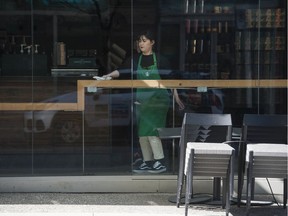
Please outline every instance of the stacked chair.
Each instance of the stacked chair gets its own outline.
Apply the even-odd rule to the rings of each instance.
[[[245,114],[243,120],[242,136],[240,144],[238,167],[238,195],[237,200],[238,206],[240,206],[244,181],[245,172],[247,176],[246,205],[247,209],[246,215],[249,215],[249,211],[251,206],[251,202],[254,198],[254,192],[255,178],[283,178],[284,185],[283,186],[283,198],[284,208],[286,207],[287,197],[287,143],[287,115],[269,115]]]
[[[187,144],[185,164],[186,185],[185,208],[185,215],[188,216],[188,208],[189,202],[193,194],[193,176],[208,176],[212,177],[223,178],[222,201],[223,205],[222,206],[224,209],[224,204],[226,204],[226,215],[229,216],[230,206],[231,186],[234,179],[234,168],[233,164],[234,156],[234,149],[227,144],[223,143],[208,143],[190,142]]]
[[[177,193],[176,204],[178,208],[181,201],[182,191],[185,178],[186,177],[185,215],[187,215],[189,202],[193,197],[193,176],[207,176],[214,177],[213,198],[216,199],[220,199],[220,180],[223,179],[222,198],[222,206],[226,206],[226,214],[228,215],[230,208],[230,198],[231,190],[233,187],[233,165],[234,149],[227,144],[222,143],[231,140],[232,134],[232,123],[230,114],[210,114],[186,113],[183,120],[180,141],[180,152],[179,169],[177,185]]]

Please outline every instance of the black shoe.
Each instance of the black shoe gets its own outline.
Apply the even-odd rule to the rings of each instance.
[[[143,173],[147,172],[152,169],[150,166],[148,166],[144,161],[138,168],[133,170],[133,172],[138,173]]]
[[[158,161],[156,161],[153,165],[152,169],[148,170],[149,173],[156,173],[154,174],[165,172],[167,170],[165,166]]]

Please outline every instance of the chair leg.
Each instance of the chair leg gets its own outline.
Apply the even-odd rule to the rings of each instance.
[[[194,150],[192,150],[190,157],[188,161],[188,167],[186,175],[186,185],[185,202],[185,216],[189,215],[188,214],[188,212],[189,202],[191,198],[193,193],[193,188],[192,190],[193,184],[193,166]]]
[[[283,184],[283,200],[284,198],[283,203],[283,208],[286,209],[287,201],[287,178],[285,178],[283,182],[284,186]]]
[[[186,181],[187,179],[186,186],[185,201],[185,216],[187,216],[188,215],[189,201],[191,198],[191,192],[190,194],[191,188],[191,183],[190,174],[190,170],[187,174],[187,176]]]
[[[229,175],[227,175],[226,188],[225,198],[226,202],[225,200],[226,204],[226,216],[228,216],[230,211],[230,195],[231,197],[230,184],[231,183],[230,180]]]
[[[242,194],[242,190],[243,180],[243,176],[242,172],[241,174],[239,173],[243,171],[237,171],[239,172],[238,175],[238,180],[237,195],[237,205],[239,208],[241,204]]]
[[[231,156],[229,166],[230,171],[229,182],[230,180],[229,187],[230,185],[229,190],[231,191],[229,191],[230,193],[229,202],[231,202],[233,196],[234,186],[234,178],[235,174],[234,170],[235,162],[235,153],[234,150]]]
[[[250,209],[251,205],[251,197],[252,183],[253,163],[252,165],[253,161],[253,152],[250,152],[249,157],[249,161],[247,169],[247,186],[246,199],[247,201],[246,206],[246,216],[250,215],[249,214]]]
[[[220,195],[221,191],[221,178],[217,177],[214,177],[213,182],[213,199],[215,200],[219,200],[221,199]]]
[[[226,179],[224,180],[223,181],[223,188],[225,188],[225,192],[223,189],[223,202],[225,199],[226,212],[226,216],[228,216],[230,211],[231,204],[230,202],[231,194],[233,190],[233,186],[232,188],[231,185],[234,179],[233,177],[234,173],[234,166],[233,161],[234,159],[233,154],[230,159],[230,160],[226,175]],[[225,197],[224,195],[225,193]]]
[[[251,200],[254,200],[255,198],[255,178],[252,178],[251,183]]]
[[[177,208],[179,208],[181,200],[182,189],[184,182],[184,170],[185,156],[186,146],[180,138],[180,144],[179,142],[180,148],[180,154],[179,159],[180,157],[179,164],[178,178],[177,185],[177,191],[176,204]]]
[[[180,167],[179,170],[177,185],[177,191],[176,204],[177,208],[179,208],[181,200],[182,189],[184,181],[184,177],[183,175],[185,174],[181,173],[180,172]]]
[[[227,178],[223,178],[222,181],[223,181],[222,192],[222,208],[224,209],[227,205],[226,201],[227,203],[227,196],[226,198],[227,194],[227,190],[228,180]]]
[[[226,189],[227,193],[226,198],[226,216],[229,216],[229,214],[231,206],[231,199],[234,188],[233,185],[234,187],[234,150],[230,158],[229,166],[228,166],[229,168],[227,172],[227,184]]]
[[[238,166],[238,177],[237,198],[237,206],[240,207],[241,203],[244,180],[245,163],[246,145],[246,143],[242,142],[239,147]]]

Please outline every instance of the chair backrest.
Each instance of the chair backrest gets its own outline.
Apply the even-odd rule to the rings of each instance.
[[[186,147],[188,142],[208,142],[221,143],[226,141],[230,141],[232,137],[232,122],[230,114],[211,114],[189,113],[185,113],[182,124],[180,142],[180,158],[179,175],[184,169],[183,164],[185,160],[185,153]]]
[[[287,144],[287,115],[278,115],[256,114],[245,114],[243,119],[243,123],[242,134],[241,140],[246,142],[247,143],[278,143]]]
[[[189,142],[221,142],[230,141],[232,136],[232,122],[230,114],[211,114],[189,113],[185,113],[182,125],[180,142],[186,143]]]

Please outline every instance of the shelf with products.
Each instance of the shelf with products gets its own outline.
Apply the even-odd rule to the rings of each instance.
[[[275,3],[268,5],[271,7],[259,8],[250,8],[240,9],[235,11],[236,20],[235,43],[235,56],[236,78],[244,78],[248,77],[265,79],[268,78],[283,78],[287,70],[286,55],[287,50],[286,49],[287,44],[286,41],[287,35],[286,10]]]
[[[247,30],[237,30],[236,34],[235,35],[236,50],[238,51],[247,50],[260,50],[258,51],[267,50],[285,50],[286,40],[286,32],[282,29],[269,29],[262,30],[264,29],[259,29],[259,31],[252,31],[249,29],[245,29]]]
[[[255,29],[262,28],[260,29],[271,28],[285,28],[286,24],[286,11],[284,8],[280,8],[274,7],[276,8],[268,8],[256,9],[254,8],[240,9],[236,11],[236,15],[237,25],[238,29]]]
[[[207,78],[211,78],[215,79],[222,78],[229,78],[229,75],[232,71],[232,64],[234,52],[234,22],[228,21],[217,21],[202,23],[200,22],[198,29],[195,29],[195,25],[191,19],[190,32],[186,33],[186,49],[185,66],[185,70],[191,72],[203,72],[207,74]]]
[[[192,0],[187,2],[183,13],[178,12],[167,14],[161,12],[161,20],[165,20],[165,22],[181,23],[180,26],[181,31],[180,36],[180,69],[191,73],[191,77],[211,79],[247,78],[251,77],[260,78],[254,75],[263,67],[268,73],[270,78],[275,77],[281,77],[287,69],[285,61],[287,41],[287,29],[285,4],[278,1],[268,3],[263,1],[261,5],[254,1],[245,4],[233,2],[225,0]],[[262,78],[268,78],[263,75]],[[275,72],[275,76],[271,75]],[[259,6],[264,7],[260,9]],[[243,73],[247,75],[242,76]],[[200,74],[205,75],[201,77]]]
[[[205,74],[205,77],[201,77],[199,78],[216,79],[228,79],[233,69],[234,41],[234,29],[235,23],[234,6],[227,4],[227,1],[223,1],[195,0],[190,2],[187,6],[185,14],[181,16],[185,21],[186,32],[185,35],[186,46],[185,61],[185,71],[189,71],[191,73]],[[175,14],[171,15],[175,17]]]
[[[235,10],[235,5],[233,1],[229,0],[189,0],[182,4],[182,8],[177,10],[172,10],[173,7],[166,5],[166,9],[161,11],[161,23],[166,24],[172,23],[178,25],[180,30],[179,38],[180,40],[179,46],[180,50],[179,57],[179,69],[188,72],[191,78],[209,79],[228,78],[233,69],[230,65],[233,65],[234,46]],[[229,69],[226,68],[229,64]]]

